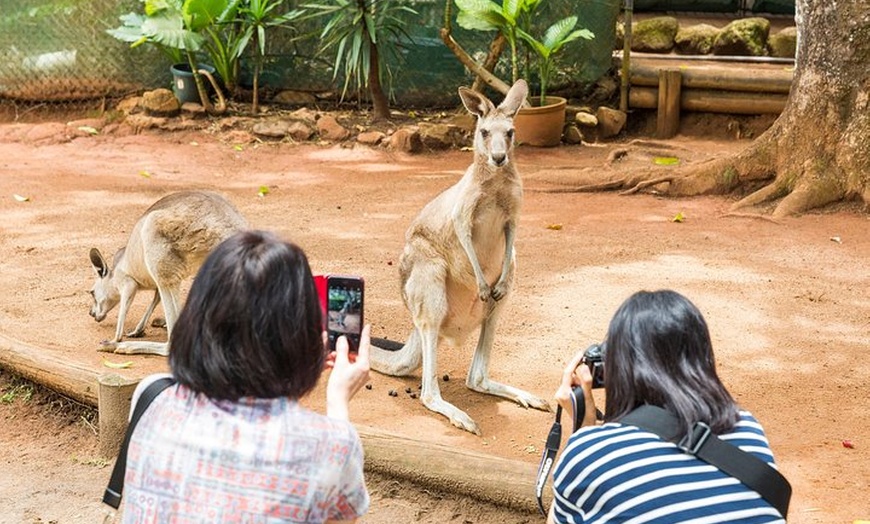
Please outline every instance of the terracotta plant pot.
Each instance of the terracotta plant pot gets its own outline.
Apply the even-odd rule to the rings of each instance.
[[[515,133],[515,140],[521,144],[542,147],[552,147],[560,144],[565,120],[567,100],[561,97],[553,96],[546,96],[546,105],[521,108],[514,119]],[[539,97],[534,97],[530,99],[533,105],[539,103]]]

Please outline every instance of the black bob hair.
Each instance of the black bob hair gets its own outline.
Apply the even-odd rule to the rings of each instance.
[[[208,257],[198,273],[171,335],[169,361],[173,375],[183,385],[212,399],[237,400],[242,397],[268,398],[287,397],[299,399],[314,388],[323,370],[326,355],[322,337],[322,311],[306,255],[298,246],[281,240],[272,233],[261,231],[243,231],[223,241]]]
[[[611,321],[607,334],[605,359],[606,421],[617,421],[641,405],[648,404],[664,408],[676,416],[686,431],[697,421],[705,422],[718,435],[732,430],[739,419],[739,408],[717,375],[710,336],[706,322],[698,309],[687,299],[675,291],[660,290],[655,292],[643,291],[635,293],[620,306]]]

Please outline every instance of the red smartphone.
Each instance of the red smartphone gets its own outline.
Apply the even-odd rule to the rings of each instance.
[[[347,338],[350,352],[357,352],[359,347],[361,331],[364,324],[364,281],[362,277],[349,275],[327,275],[325,276],[315,276],[315,283],[321,298],[321,307],[323,307],[325,327],[328,335],[329,351],[335,350],[336,339],[343,335]]]

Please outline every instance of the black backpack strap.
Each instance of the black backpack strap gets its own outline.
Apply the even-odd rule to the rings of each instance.
[[[177,381],[171,377],[162,377],[149,384],[142,392],[135,406],[122,444],[107,487],[104,493],[103,502],[116,509],[119,507],[122,495],[126,465],[127,449],[134,429],[138,421],[149,405],[162,391]]]
[[[781,473],[761,459],[717,437],[706,424],[699,422],[694,425],[690,433],[677,442],[676,437],[681,431],[676,418],[669,412],[656,406],[643,405],[618,421],[623,424],[633,425],[657,435],[664,440],[677,444],[680,449],[716,467],[725,473],[737,479],[760,495],[780,513],[786,519],[792,489],[789,483]]]

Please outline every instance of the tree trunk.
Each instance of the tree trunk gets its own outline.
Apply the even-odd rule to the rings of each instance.
[[[862,200],[870,207],[870,62],[870,0],[857,0],[833,4],[824,0],[796,0],[798,43],[794,79],[786,106],[775,124],[738,155],[671,172],[662,177],[662,170],[633,175],[623,180],[582,187],[574,190],[627,188],[632,192],[668,181],[666,193],[676,196],[727,193],[744,186],[763,186],[735,204],[733,209],[738,210],[775,202],[772,214],[775,218],[797,214],[843,200]]]
[[[389,120],[390,116],[390,112],[388,99],[383,90],[380,80],[379,58],[378,45],[370,41],[369,88],[373,106],[373,121],[380,121]]]

